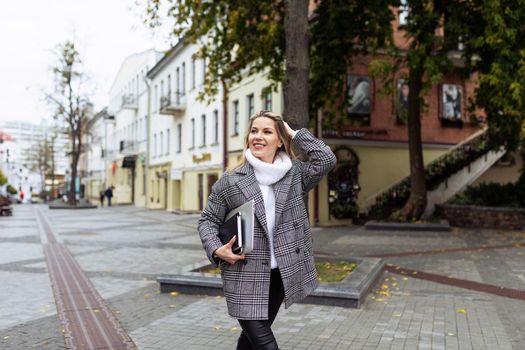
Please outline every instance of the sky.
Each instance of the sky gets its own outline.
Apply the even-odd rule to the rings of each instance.
[[[169,48],[169,37],[166,29],[153,31],[143,24],[141,14],[144,10],[143,0],[28,0],[24,1],[1,1],[0,14],[0,120],[18,120],[38,123],[44,118],[49,119],[52,115],[52,109],[44,99],[44,91],[53,91],[53,80],[52,67],[57,63],[56,50],[58,45],[70,40],[74,41],[80,54],[85,70],[90,78],[88,87],[96,112],[106,106],[108,101],[108,92],[123,60],[129,55],[149,49],[165,50]]]

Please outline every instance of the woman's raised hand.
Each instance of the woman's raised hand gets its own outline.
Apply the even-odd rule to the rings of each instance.
[[[283,121],[283,123],[287,132],[289,136],[293,138],[295,135],[297,131],[293,130],[286,121]]]
[[[234,236],[228,243],[219,248],[215,250],[215,255],[219,257],[220,259],[225,261],[232,265],[236,263],[237,261],[245,259],[245,255],[243,254],[238,255],[238,254],[233,253],[232,247],[236,240],[236,236]]]

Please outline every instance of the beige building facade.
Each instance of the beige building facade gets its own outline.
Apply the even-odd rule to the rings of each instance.
[[[211,186],[221,175],[223,167],[223,124],[222,91],[209,103],[199,101],[197,97],[202,88],[207,64],[202,60],[193,58],[198,46],[179,43],[168,52],[148,73],[151,90],[150,106],[151,110],[151,122],[149,136],[150,142],[148,182],[150,190],[148,194],[148,208],[182,212],[200,211],[204,208]]]

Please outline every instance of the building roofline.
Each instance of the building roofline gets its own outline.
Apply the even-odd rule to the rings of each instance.
[[[182,39],[176,45],[169,49],[161,59],[147,72],[146,76],[151,79],[157,76],[162,70],[166,66],[175,59],[186,45]]]
[[[152,48],[139,52],[137,52],[125,57],[121,63],[119,68],[117,72],[109,89],[109,91],[112,91],[122,70],[127,61],[132,58],[138,56],[151,52],[153,52],[157,54],[163,52]]]

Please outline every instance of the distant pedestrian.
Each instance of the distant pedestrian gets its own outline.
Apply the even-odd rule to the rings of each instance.
[[[104,204],[105,192],[104,190],[101,190],[99,194],[100,198],[100,205],[102,208]]]
[[[20,199],[23,204],[24,201],[24,192],[22,191],[20,191]]]
[[[111,200],[113,196],[113,192],[114,186],[110,186],[106,189],[105,194],[106,198],[107,196],[108,206],[111,206]]]

